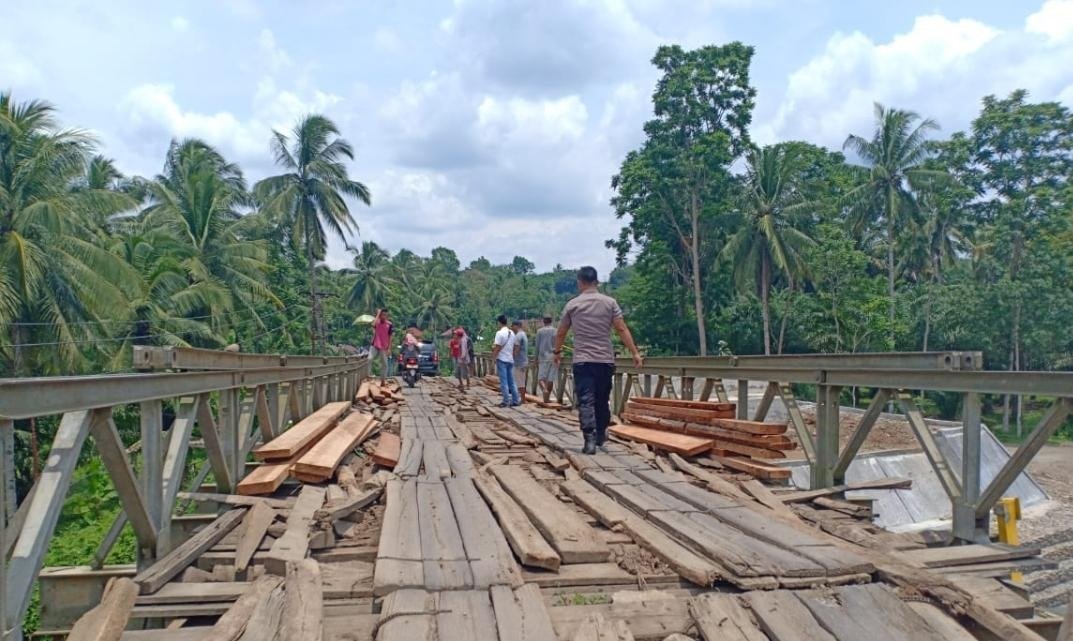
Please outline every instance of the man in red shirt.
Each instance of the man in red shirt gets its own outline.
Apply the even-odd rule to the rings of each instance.
[[[379,360],[381,364],[381,370],[380,375],[382,384],[386,382],[391,335],[393,328],[388,310],[384,309],[378,309],[373,322],[373,338],[370,352],[371,364]]]
[[[454,360],[455,374],[458,380],[460,390],[464,390],[470,386],[470,379],[469,338],[466,334],[463,328],[459,327],[454,332],[454,336],[449,344],[451,356]]]

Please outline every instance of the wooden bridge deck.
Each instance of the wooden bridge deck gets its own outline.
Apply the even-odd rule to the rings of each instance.
[[[1041,640],[1001,612],[1012,610],[1009,594],[972,595],[893,548],[921,548],[920,541],[873,532],[863,546],[835,536],[800,517],[764,489],[685,464],[680,472],[644,448],[613,441],[595,457],[580,456],[580,435],[573,415],[529,406],[506,410],[495,409],[496,395],[479,388],[464,394],[435,379],[424,379],[416,389],[405,390],[397,414],[401,448],[393,478],[386,481],[380,501],[360,507],[360,533],[310,547],[319,589],[317,626],[299,628],[295,641],[324,639],[557,641],[562,640],[850,641],[968,641],[975,638],[964,625],[1009,631],[1008,639]],[[137,598],[124,640],[189,641],[220,638],[217,618],[235,608],[287,533],[278,522],[250,548],[243,526],[211,544],[193,561],[209,577],[176,577]],[[273,496],[287,501],[289,530],[302,502],[315,501],[317,510],[338,487],[287,484]],[[235,573],[236,551],[246,545],[250,570]],[[229,638],[254,638],[266,629],[252,620],[247,630]],[[287,566],[285,588],[317,589],[299,582]],[[158,629],[131,630],[140,621],[154,623]]]

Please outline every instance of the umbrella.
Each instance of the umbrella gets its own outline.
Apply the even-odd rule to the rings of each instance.
[[[375,317],[371,315],[367,314],[362,315],[357,317],[354,321],[354,325],[361,324],[368,324],[372,323],[375,319]]]

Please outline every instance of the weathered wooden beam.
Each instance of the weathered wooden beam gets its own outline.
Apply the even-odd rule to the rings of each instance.
[[[20,626],[29,604],[35,578],[40,570],[46,550],[54,532],[79,455],[90,428],[91,417],[89,410],[64,414],[56,433],[50,453],[39,478],[25,522],[20,532],[7,567],[6,579],[7,593],[7,630]]]
[[[135,476],[112,416],[112,408],[93,411],[90,428],[97,449],[102,461],[110,475],[127,518],[131,525],[141,549],[150,551],[150,556],[155,556],[157,528],[148,509],[146,500],[142,493],[139,481]]]
[[[224,513],[155,563],[135,576],[134,581],[139,584],[142,594],[149,594],[154,592],[181,572],[202,554],[214,545],[236,526],[244,517],[246,510],[241,507]]]

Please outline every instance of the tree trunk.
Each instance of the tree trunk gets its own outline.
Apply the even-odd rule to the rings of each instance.
[[[889,350],[895,350],[895,320],[896,304],[894,248],[894,239],[895,235],[894,222],[894,203],[892,199],[888,204],[887,227],[887,256],[888,278],[889,308]]]
[[[770,300],[771,270],[770,259],[766,252],[761,252],[761,298],[764,341],[764,351],[765,355],[771,355],[770,309]]]
[[[311,316],[310,321],[312,353],[317,354],[323,353],[323,337],[321,334],[321,322],[320,317],[321,313],[316,270],[316,264],[311,247],[307,244],[307,262],[310,280],[310,310]]]
[[[788,323],[789,311],[792,298],[795,288],[793,281],[791,281],[790,286],[785,305],[784,304],[783,315],[780,324],[780,329],[777,349],[777,353],[781,355],[783,352],[785,335]]]
[[[924,312],[924,327],[922,347],[922,352],[927,352],[929,344],[930,324],[931,298],[928,292],[924,295],[926,296]]]
[[[690,247],[692,267],[692,279],[694,298],[694,309],[698,330],[699,356],[707,356],[707,342],[702,293],[699,248],[699,203],[695,194],[692,198],[691,209],[691,242]]]
[[[36,418],[32,416],[29,420],[29,430],[31,457],[31,477],[36,483],[41,471],[41,463],[40,448],[37,436],[37,431]]]

